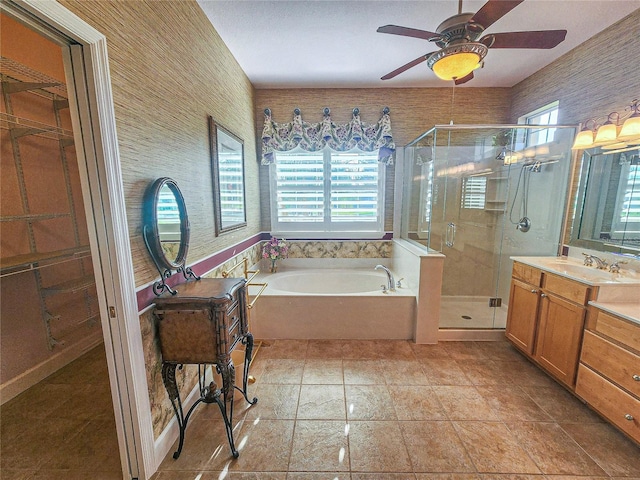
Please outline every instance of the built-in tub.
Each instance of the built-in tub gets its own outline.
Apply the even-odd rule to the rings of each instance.
[[[391,268],[389,259],[289,259],[279,262],[278,273],[262,273],[256,277],[255,282],[267,282],[268,286],[256,302],[250,313],[250,328],[256,339],[413,339],[415,333],[416,297],[412,289],[405,285],[394,292],[383,293],[381,285],[387,285],[387,274],[382,270],[374,270],[375,265],[382,264]],[[257,287],[250,287],[250,297],[258,291]],[[396,280],[401,279],[401,274],[393,271]]]

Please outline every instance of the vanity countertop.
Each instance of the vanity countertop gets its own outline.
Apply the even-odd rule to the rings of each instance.
[[[558,275],[593,286],[606,287],[640,285],[640,274],[634,271],[621,268],[619,273],[612,273],[607,270],[602,270],[592,266],[586,266],[577,259],[570,257],[562,257],[548,256],[544,257],[522,256],[514,256],[510,259]]]
[[[599,309],[626,319],[639,325],[640,325],[640,300],[634,303],[602,302],[602,303],[594,301],[593,302],[589,302],[589,304]]]

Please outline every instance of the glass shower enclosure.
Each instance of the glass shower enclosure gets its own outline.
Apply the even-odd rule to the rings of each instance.
[[[403,201],[400,237],[445,254],[440,317],[440,329],[501,329],[505,327],[512,264],[510,256],[543,255],[559,254],[569,187],[571,148],[575,127],[552,125],[443,125],[432,128],[404,147]]]

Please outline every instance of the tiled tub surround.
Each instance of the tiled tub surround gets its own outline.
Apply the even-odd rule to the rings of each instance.
[[[279,262],[278,273],[259,274],[255,281],[269,283],[251,312],[251,329],[255,337],[261,339],[411,339],[414,335],[416,297],[413,289],[406,285],[384,294],[380,285],[387,285],[387,275],[383,270],[373,270],[378,263],[393,269],[388,259],[366,258],[362,259],[289,259]],[[400,272],[393,272],[397,281],[402,277]],[[253,286],[250,290],[250,297],[255,291]]]
[[[278,274],[263,273],[255,279],[269,284],[251,312],[251,328],[256,338],[263,339],[411,339],[419,343],[434,343],[437,339],[439,303],[442,274],[443,255],[419,249],[403,240],[395,240],[391,242],[310,242],[302,246],[294,241],[291,248],[295,251],[320,252],[319,257],[291,258],[279,261]],[[401,287],[383,294],[381,285],[387,285],[387,277],[383,270],[373,270],[378,263],[387,267],[393,272],[395,282],[401,281]],[[322,256],[332,250],[345,252],[345,247],[348,251],[359,252],[360,258],[329,258]],[[376,247],[387,256],[378,258],[368,256]],[[258,266],[264,271],[266,260]],[[250,289],[250,296],[258,291]]]
[[[327,240],[321,241],[289,240],[289,258],[391,258],[393,249],[393,241],[387,240],[374,241],[362,240],[353,240],[337,241]]]

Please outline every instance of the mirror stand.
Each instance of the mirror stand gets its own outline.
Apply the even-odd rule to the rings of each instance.
[[[176,295],[177,292],[166,283],[166,279],[170,278],[172,274],[172,270],[169,268],[162,268],[153,254],[152,257],[153,262],[160,276],[160,280],[156,281],[152,286],[152,289],[155,295],[159,296],[167,290],[172,295]],[[191,279],[196,280],[200,280],[201,277],[195,274],[191,267],[187,267],[183,264],[176,269],[176,273],[182,273],[183,276],[187,281]],[[148,225],[144,225],[143,230],[143,238],[146,246],[149,251],[152,251],[151,248],[148,236],[151,235]]]

